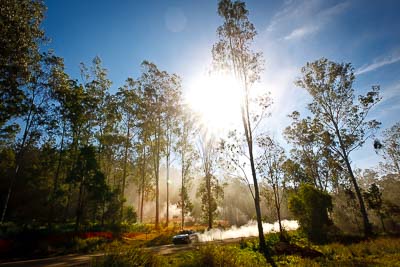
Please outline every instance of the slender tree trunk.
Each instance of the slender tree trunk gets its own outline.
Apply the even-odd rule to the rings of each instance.
[[[169,163],[170,165],[169,158],[169,154],[168,152],[166,159],[166,167],[167,171],[166,186],[167,193],[166,198],[166,206],[167,204],[166,211],[166,225],[168,228],[169,222]]]
[[[211,194],[211,176],[210,174],[206,174],[206,181],[207,191],[208,209],[208,229],[212,229],[213,219],[212,203]]]
[[[364,233],[365,237],[369,237],[372,233],[372,230],[371,225],[369,221],[368,216],[359,186],[353,172],[348,155],[347,155],[345,147],[341,137],[341,135],[337,124],[334,122],[335,131],[338,138],[339,143],[342,153],[343,160],[344,160],[352,183],[356,192],[357,197],[359,202],[361,214],[362,214],[364,229]]]
[[[54,178],[53,190],[51,199],[49,212],[48,227],[49,231],[53,230],[52,229],[52,226],[54,214],[54,209],[55,203],[57,199],[58,183],[60,170],[62,163],[62,156],[64,144],[64,140],[66,124],[65,120],[64,119],[63,124],[62,136],[61,138],[60,149],[58,157],[58,160],[56,172]]]
[[[371,225],[369,221],[367,212],[365,206],[360,189],[357,182],[351,167],[348,157],[345,157],[345,161],[347,168],[357,196],[359,202],[361,214],[362,214],[364,229],[364,233],[365,237],[369,237],[372,233],[372,230]]]
[[[143,223],[143,210],[144,202],[145,184],[146,166],[146,148],[147,147],[143,146],[143,155],[142,164],[143,162],[142,169],[142,174],[141,191],[142,191],[140,207],[140,222]]]
[[[102,205],[102,209],[101,220],[101,224],[102,228],[104,226],[105,212],[106,201],[103,197]]]
[[[260,205],[259,189],[255,166],[254,162],[253,151],[253,142],[250,131],[252,131],[251,130],[246,119],[246,114],[243,107],[242,108],[242,120],[245,132],[246,139],[249,153],[250,163],[253,180],[254,186],[254,200],[256,212],[257,223],[259,235],[259,241],[260,251],[264,253],[267,251],[264,234],[263,232],[262,217]]]
[[[181,170],[181,230],[185,229],[184,228],[185,214],[184,210],[185,204],[184,190],[185,182],[185,162],[183,153],[182,151]],[[182,150],[183,152],[183,149]]]
[[[156,209],[155,228],[158,229],[159,229],[159,171],[160,151],[160,137],[161,123],[161,119],[159,116],[158,121],[156,139],[156,147],[155,164],[155,168],[156,188]]]
[[[283,230],[281,220],[280,206],[279,199],[279,193],[278,188],[275,184],[273,185],[274,197],[275,206],[277,213],[278,221],[280,233],[280,238],[282,242],[284,238],[283,235]]]
[[[140,214],[140,208],[141,192],[141,185],[139,184],[138,188],[138,192],[137,207],[137,218],[139,218]]]
[[[83,204],[84,186],[84,178],[83,178],[80,184],[79,189],[78,200],[76,212],[75,230],[75,232],[78,232],[80,225],[81,219],[83,212]]]
[[[14,170],[9,186],[5,200],[3,209],[0,223],[3,223],[5,218],[6,213],[8,208],[9,201],[13,188],[15,181],[17,178],[19,173],[21,160],[23,158],[25,150],[25,146],[27,142],[28,134],[31,128],[31,124],[34,116],[32,114],[33,111],[31,106],[31,108],[26,118],[26,122],[23,137],[21,144],[20,149],[17,154],[15,163],[16,163]]]
[[[124,157],[123,176],[121,192],[121,199],[120,216],[120,220],[122,223],[123,217],[124,198],[124,196],[126,180],[127,168],[128,154],[130,135],[130,127],[129,123],[128,123],[125,147],[124,156]]]

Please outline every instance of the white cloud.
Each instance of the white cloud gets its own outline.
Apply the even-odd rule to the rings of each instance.
[[[356,70],[355,74],[358,75],[372,71],[387,65],[395,63],[399,61],[400,61],[400,49],[398,49],[390,55],[386,56],[382,56],[374,60],[373,63],[363,65],[358,69]]]
[[[330,7],[324,7],[325,1],[319,0],[312,0],[308,1],[303,0],[289,1],[284,4],[281,10],[278,11],[273,17],[265,32],[272,33],[285,34],[283,38],[278,38],[286,41],[301,38],[319,31],[335,17],[345,11],[349,6],[349,2],[342,2]]]
[[[289,40],[293,39],[300,38],[318,31],[319,29],[319,27],[315,26],[303,26],[294,30],[288,35],[284,37],[285,40]]]

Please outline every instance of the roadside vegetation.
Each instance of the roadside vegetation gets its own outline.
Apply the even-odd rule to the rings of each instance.
[[[344,237],[341,242],[334,242],[322,245],[317,245],[310,242],[300,233],[296,231],[287,234],[289,242],[281,242],[278,233],[265,235],[266,243],[272,254],[272,258],[278,266],[399,266],[400,258],[400,237],[381,236],[361,241],[359,237],[350,236]],[[194,267],[207,266],[269,266],[264,256],[259,251],[258,243],[256,238],[243,240],[235,244],[209,244],[198,246],[196,249],[165,256],[154,254],[141,248],[112,243],[107,249],[104,256],[96,257],[92,262],[92,266],[190,266]]]

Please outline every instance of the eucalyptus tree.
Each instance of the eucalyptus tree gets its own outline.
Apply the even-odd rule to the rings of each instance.
[[[156,200],[155,219],[155,226],[158,230],[160,221],[159,214],[159,187],[160,165],[161,157],[165,149],[165,120],[164,122],[166,106],[166,91],[176,85],[172,82],[171,75],[164,71],[159,70],[155,64],[147,61],[143,61],[142,66],[142,74],[140,78],[139,77],[141,89],[143,93],[143,99],[142,103],[146,121],[145,125],[147,129],[148,136],[147,137],[150,145],[151,157],[153,165],[154,178],[155,182],[155,196]]]
[[[164,152],[166,160],[166,223],[167,227],[169,223],[169,193],[170,175],[170,171],[171,157],[174,151],[173,151],[176,146],[177,139],[177,135],[179,130],[179,115],[181,111],[182,101],[181,78],[174,74],[169,76],[168,84],[165,89],[165,97],[164,120],[165,150]]]
[[[67,95],[71,90],[69,77],[65,72],[63,58],[53,57],[52,60],[54,63],[51,67],[51,76],[49,80],[49,84],[52,98],[55,103],[51,111],[52,120],[51,124],[58,137],[59,143],[56,167],[53,180],[53,189],[50,198],[50,203],[48,223],[49,229],[51,230],[53,219],[54,221],[54,210],[62,194],[60,187],[60,180],[63,164],[63,159],[65,159],[65,148],[67,136],[67,117],[68,113],[67,102]]]
[[[350,63],[337,63],[323,58],[308,64],[301,69],[302,77],[296,81],[297,85],[307,90],[313,99],[308,108],[317,120],[322,124],[323,128],[332,140],[330,147],[343,161],[349,178],[355,190],[359,203],[364,225],[364,234],[368,237],[371,233],[371,226],[369,222],[368,216],[359,186],[355,177],[351,164],[350,153],[361,147],[367,139],[373,136],[380,123],[375,120],[367,120],[368,113],[375,104],[380,101],[379,90],[379,86],[373,86],[371,91],[364,95],[359,95],[357,103],[355,99],[353,85],[355,78],[354,71]]]
[[[296,111],[289,116],[293,120],[291,125],[286,128],[284,134],[289,143],[293,144],[293,148],[291,151],[293,161],[294,160],[301,166],[303,174],[303,182],[310,183],[321,190],[327,191],[338,187],[339,181],[342,175],[342,170],[341,163],[330,148],[331,143],[333,141],[328,132],[325,131],[321,122],[317,118],[312,119],[309,117],[300,119],[300,113]]]
[[[118,118],[120,121],[120,131],[124,131],[123,146],[123,171],[121,191],[121,211],[120,209],[121,220],[123,217],[123,205],[125,197],[125,192],[128,164],[129,158],[132,163],[133,161],[133,153],[132,153],[133,141],[139,130],[138,128],[139,124],[139,116],[138,114],[140,105],[141,105],[140,95],[138,92],[137,82],[130,78],[128,78],[125,85],[119,89],[116,95],[117,99],[117,108],[119,116]]]
[[[241,90],[241,117],[248,153],[249,163],[253,180],[254,192],[254,199],[259,237],[260,250],[266,255],[270,263],[274,265],[267,248],[263,231],[261,210],[260,205],[260,196],[254,156],[254,140],[253,133],[262,118],[263,112],[256,115],[256,108],[252,102],[252,86],[259,80],[263,65],[261,52],[254,52],[251,48],[251,44],[257,33],[254,26],[248,19],[248,11],[244,2],[227,0],[220,0],[218,6],[218,13],[223,20],[223,24],[217,28],[217,33],[219,39],[212,49],[213,61],[215,69],[232,73],[236,79]],[[260,101],[266,105],[261,105],[263,111],[268,107],[268,101]],[[259,98],[262,100],[268,98]]]
[[[207,221],[208,229],[211,229],[213,224],[214,219],[217,214],[218,203],[223,197],[223,189],[216,175],[217,167],[219,156],[218,145],[215,138],[212,134],[209,134],[206,130],[202,130],[198,138],[198,150],[200,159],[203,178],[200,184],[197,192],[197,196],[201,198],[201,203],[203,218]]]
[[[15,161],[8,188],[4,201],[4,205],[1,218],[2,223],[4,219],[7,211],[8,204],[13,188],[15,181],[18,177],[20,169],[24,167],[24,156],[27,151],[40,141],[44,130],[49,121],[48,111],[50,110],[51,98],[51,93],[50,86],[52,82],[52,72],[51,74],[52,65],[59,64],[54,59],[55,56],[51,53],[45,53],[40,55],[40,64],[33,66],[30,75],[30,80],[25,83],[24,88],[24,95],[23,100],[20,104],[24,106],[24,112],[21,113],[18,118],[21,122],[21,128],[20,135],[16,141],[15,146]]]
[[[40,54],[39,48],[46,40],[44,32],[41,28],[41,24],[44,17],[45,9],[44,1],[38,0],[5,0],[0,2],[0,15],[1,19],[0,26],[0,122],[0,139],[12,137],[14,133],[20,130],[17,122],[9,123],[9,119],[14,119],[27,112],[29,108],[26,104],[26,94],[25,89],[28,84],[32,82],[33,77],[36,76],[37,69],[42,57]]]
[[[195,117],[190,109],[187,105],[182,105],[180,113],[178,133],[179,137],[177,141],[176,148],[177,153],[179,154],[181,171],[181,177],[180,200],[177,206],[181,208],[181,229],[185,228],[184,227],[185,219],[185,215],[192,211],[192,204],[189,198],[188,193],[193,172],[198,155],[194,145],[195,136],[197,132],[195,121]]]
[[[78,194],[76,210],[75,231],[78,231],[83,220],[85,216],[85,209],[90,198],[89,194],[99,200],[107,193],[108,189],[105,180],[104,174],[100,170],[98,163],[96,159],[95,148],[92,146],[84,146],[79,148],[79,152],[76,163],[70,173],[68,179],[72,183],[77,184],[78,188]],[[99,204],[96,200],[95,207]]]
[[[144,116],[146,115],[140,111],[139,112],[141,118],[140,129],[137,140],[136,144],[137,158],[136,170],[138,171],[138,175],[140,180],[138,182],[139,204],[138,210],[139,214],[139,221],[143,223],[143,213],[145,197],[146,193],[148,193],[150,188],[152,185],[149,176],[152,170],[150,165],[151,161],[149,138],[149,130],[147,126],[147,121]]]
[[[267,184],[272,187],[274,204],[276,211],[280,232],[280,236],[281,240],[284,240],[284,230],[282,226],[281,219],[281,206],[286,183],[284,173],[282,166],[286,159],[285,153],[283,148],[274,140],[270,136],[265,135],[258,138],[257,142],[262,151],[261,155],[257,159],[257,167],[261,177]]]
[[[103,139],[107,118],[107,99],[109,96],[109,90],[112,84],[112,82],[108,79],[107,74],[107,70],[102,66],[102,62],[99,56],[95,56],[92,61],[92,65],[88,67],[83,63],[80,64],[81,76],[84,88],[87,94],[91,99],[91,105],[87,107],[90,108],[90,117],[88,117],[88,123],[93,135],[96,139],[98,148],[101,155],[103,143]]]
[[[400,121],[395,124],[383,132],[383,137],[382,142],[375,140],[375,148],[379,151],[383,151],[382,155],[386,162],[381,163],[381,169],[387,174],[391,173],[395,174],[400,175]]]

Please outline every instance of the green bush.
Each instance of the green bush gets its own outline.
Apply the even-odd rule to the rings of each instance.
[[[125,221],[130,224],[135,223],[136,223],[137,219],[137,214],[133,207],[131,206],[127,206],[129,207],[124,207],[124,221]]]
[[[94,258],[91,263],[91,266],[96,267],[120,267],[143,266],[148,267],[165,266],[166,264],[163,258],[152,254],[151,253],[138,248],[115,247],[105,252],[105,255]]]
[[[307,184],[302,184],[296,194],[292,194],[289,198],[289,208],[295,217],[299,222],[300,226],[300,230],[306,234],[310,241],[318,243],[323,243],[327,241],[329,229],[332,225],[332,223],[328,216],[328,211],[332,209],[332,199],[330,195],[317,189],[311,185]]]
[[[103,249],[105,245],[109,242],[107,239],[100,237],[87,238],[83,239],[81,238],[75,237],[68,243],[64,244],[67,249],[72,252],[86,253],[91,252],[97,251]]]
[[[178,266],[192,267],[215,266],[222,266],[242,267],[250,266],[248,267],[261,266],[267,266],[267,262],[262,254],[251,249],[247,248],[242,249],[236,246],[219,246],[212,245],[208,246],[201,247],[199,251],[193,253],[185,258],[181,264],[178,264]]]
[[[171,232],[169,233],[163,233],[152,239],[147,242],[146,245],[148,247],[155,246],[159,246],[163,245],[172,244],[172,239],[175,234]]]

